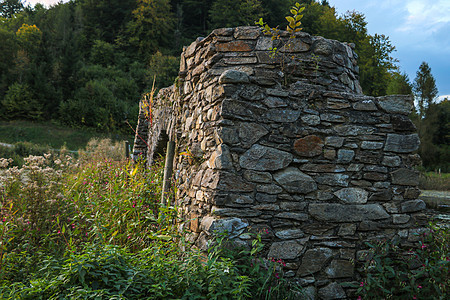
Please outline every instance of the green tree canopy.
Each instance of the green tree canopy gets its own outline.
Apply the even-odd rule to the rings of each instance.
[[[170,0],[137,0],[137,8],[132,12],[133,20],[129,23],[130,41],[131,44],[139,49],[139,54],[146,58],[145,60],[148,61],[151,55],[161,48],[170,47],[172,34],[174,27],[174,16],[171,10]]]
[[[414,91],[418,105],[419,118],[423,118],[426,114],[426,111],[431,104],[432,104],[438,93],[435,80],[431,73],[431,69],[426,62],[422,62],[416,74],[413,86]]]
[[[412,86],[406,73],[402,73],[398,71],[394,71],[390,73],[390,77],[389,82],[387,87],[387,91],[386,91],[388,95],[400,94],[404,95],[408,95],[412,94]]]
[[[4,0],[0,2],[0,16],[6,18],[11,18],[17,13],[23,10],[24,6],[21,0]]]
[[[245,25],[253,25],[254,21],[258,19],[263,16],[263,12],[261,2],[258,0],[246,0],[242,1],[238,0],[215,0],[209,12],[211,20],[211,24],[212,28],[229,27],[233,27]]]

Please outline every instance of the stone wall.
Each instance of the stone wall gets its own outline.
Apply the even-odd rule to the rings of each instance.
[[[420,140],[408,116],[414,103],[410,96],[388,96],[375,98],[363,95],[358,80],[357,56],[352,46],[299,32],[290,47],[277,44],[254,27],[216,29],[206,38],[198,40],[182,51],[179,85],[162,90],[155,101],[159,108],[153,110],[153,121],[148,134],[149,143],[148,161],[152,161],[163,130],[176,141],[177,149],[174,168],[177,190],[176,201],[184,218],[190,221],[184,226],[191,232],[188,237],[198,249],[206,250],[215,231],[227,231],[235,245],[250,246],[252,233],[261,233],[265,246],[263,255],[268,258],[281,259],[286,262],[285,274],[298,282],[319,299],[342,299],[354,295],[349,283],[359,281],[358,264],[366,259],[367,250],[364,242],[395,238],[407,245],[417,240],[417,234],[426,220],[424,202],[419,200],[418,173],[412,168],[421,161],[416,153]],[[268,50],[276,45],[281,51],[272,58]]]

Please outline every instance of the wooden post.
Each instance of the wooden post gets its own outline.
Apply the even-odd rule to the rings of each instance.
[[[129,141],[125,141],[125,154],[127,160],[130,156]]]
[[[174,156],[175,150],[175,142],[173,141],[168,141],[167,146],[166,154],[166,158],[164,170],[164,178],[162,191],[161,198],[161,203],[162,205],[166,205],[168,204],[166,200],[170,189],[170,183],[172,175],[173,163]]]

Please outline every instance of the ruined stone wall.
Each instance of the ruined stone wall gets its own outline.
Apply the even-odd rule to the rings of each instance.
[[[179,84],[163,90],[156,101],[162,108],[154,113],[149,132],[149,145],[153,146],[164,130],[176,141],[177,149],[174,168],[177,190],[176,200],[190,233],[189,238],[199,249],[206,250],[214,231],[227,231],[235,245],[250,246],[252,233],[261,233],[265,247],[262,255],[268,258],[281,259],[286,262],[285,275],[299,281],[307,291],[321,299],[339,299],[351,296],[353,291],[349,284],[360,279],[357,268],[368,253],[364,242],[395,238],[406,244],[414,242],[425,220],[423,201],[419,200],[418,173],[412,168],[421,161],[416,153],[420,140],[409,118],[413,103],[410,96],[369,97],[362,94],[358,79],[357,56],[350,45],[300,32],[288,48],[264,35],[255,26],[214,30],[206,39],[199,39],[184,50],[181,59]],[[268,49],[275,46],[281,49],[277,56],[271,57]],[[151,148],[148,152],[149,161],[156,154]]]

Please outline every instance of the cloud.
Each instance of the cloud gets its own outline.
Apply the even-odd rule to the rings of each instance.
[[[30,4],[32,6],[36,5],[38,3],[42,4],[47,7],[57,4],[61,0],[28,0],[23,2],[27,3],[25,4]],[[64,0],[61,2],[68,2],[68,0]]]
[[[407,0],[403,2],[408,14],[398,29],[399,31],[415,33],[432,34],[443,29],[443,27],[450,28],[450,1],[446,0]]]
[[[443,95],[439,96],[436,100],[436,103],[438,103],[446,99],[449,100],[450,100],[450,95]]]

